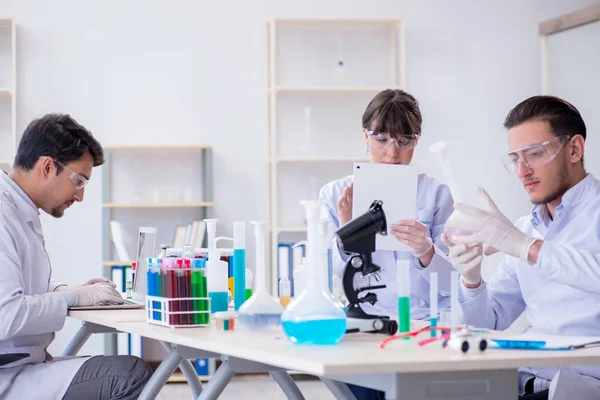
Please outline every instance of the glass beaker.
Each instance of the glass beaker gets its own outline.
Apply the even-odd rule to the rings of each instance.
[[[239,322],[251,330],[263,331],[277,328],[281,323],[281,316],[283,309],[279,302],[274,298],[268,294],[266,287],[266,240],[267,226],[266,222],[251,222],[254,226],[256,245],[256,270],[255,293],[238,309],[238,318]]]
[[[306,289],[293,300],[282,315],[282,323],[283,329],[289,339],[295,344],[335,344],[342,338],[346,331],[346,315],[340,303],[334,299],[328,289],[325,274],[327,270],[327,252],[328,248],[327,231],[327,222],[319,222],[320,207],[317,201],[301,202],[305,208],[308,228],[307,233],[307,259],[305,268],[308,268],[309,278]]]

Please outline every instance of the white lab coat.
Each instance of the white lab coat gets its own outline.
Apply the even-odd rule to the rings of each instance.
[[[563,195],[561,204],[557,208],[554,220],[549,219],[547,207],[539,205],[534,207],[531,215],[519,219],[514,225],[526,234],[544,240],[536,264],[530,264],[511,256],[505,256],[492,278],[475,289],[467,289],[461,282],[459,296],[464,322],[476,326],[500,330],[506,329],[525,311],[531,326],[529,330],[537,333],[567,336],[598,336],[600,329],[600,214],[600,181],[589,175]],[[549,381],[552,386],[550,399],[559,400],[568,399],[600,399],[600,366],[585,365],[568,367],[525,367],[520,370],[520,387],[522,391],[526,381],[535,375],[534,388],[536,392],[546,388]],[[583,397],[577,394],[594,393]]]
[[[79,358],[55,361],[45,350],[53,339],[55,331],[62,329],[65,321],[68,307],[66,299],[61,293],[53,292],[50,284],[51,270],[49,258],[45,250],[42,230],[38,209],[27,195],[4,173],[0,170],[0,353],[29,353],[30,357],[0,368],[0,400],[17,399],[62,399],[73,378],[87,358]]]

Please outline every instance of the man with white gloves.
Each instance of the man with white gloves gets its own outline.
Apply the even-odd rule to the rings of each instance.
[[[570,336],[597,336],[600,331],[600,218],[600,182],[585,171],[583,161],[586,130],[584,121],[575,107],[563,100],[549,96],[536,96],[522,102],[509,113],[504,124],[508,131],[509,152],[507,162],[520,179],[534,206],[531,214],[521,218],[513,225],[502,213],[482,188],[477,192],[486,205],[483,209],[460,203],[455,204],[455,209],[462,214],[451,227],[464,232],[442,238],[449,247],[452,263],[462,276],[459,294],[464,323],[500,330],[508,328],[525,310],[533,332]],[[600,366],[582,366],[567,368],[524,368],[520,370],[520,399],[600,399]],[[502,251],[506,255],[488,283],[481,279],[481,263],[483,256]]]
[[[54,359],[45,351],[54,338],[54,332],[63,328],[69,306],[96,305],[102,303],[122,303],[123,299],[115,289],[115,284],[104,278],[95,278],[78,287],[51,282],[51,267],[45,244],[39,213],[39,209],[57,218],[61,217],[66,209],[75,203],[83,201],[85,187],[91,176],[92,168],[104,162],[103,149],[91,133],[68,115],[49,114],[32,122],[26,129],[20,142],[12,171],[8,175],[0,170],[0,399],[90,399],[132,399],[138,397],[151,375],[149,366],[138,358],[130,356]]]

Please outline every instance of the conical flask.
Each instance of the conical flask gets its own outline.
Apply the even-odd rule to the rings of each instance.
[[[324,345],[337,343],[346,332],[346,315],[340,303],[334,299],[328,289],[326,276],[327,272],[327,251],[328,247],[327,232],[327,222],[319,223],[320,208],[318,202],[314,201],[300,202],[305,208],[308,228],[307,235],[307,265],[309,276],[307,287],[302,293],[291,302],[282,316],[282,322],[283,330],[291,341],[297,344],[319,344]]]
[[[255,289],[254,294],[238,309],[238,318],[239,322],[251,330],[261,331],[274,329],[280,326],[283,309],[278,300],[269,295],[266,288],[266,240],[267,226],[266,222],[253,222],[256,242],[256,270]]]

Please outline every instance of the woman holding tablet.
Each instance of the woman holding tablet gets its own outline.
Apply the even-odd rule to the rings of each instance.
[[[449,307],[450,301],[451,273],[454,267],[438,253],[447,254],[447,247],[440,241],[445,223],[453,211],[453,201],[448,188],[436,179],[425,174],[418,175],[416,220],[400,221],[387,221],[393,235],[412,250],[411,252],[377,251],[373,254],[373,262],[382,268],[379,274],[381,280],[377,284],[385,284],[387,288],[377,290],[378,302],[373,305],[366,303],[361,304],[366,313],[396,315],[397,310],[396,260],[410,258],[412,266],[410,273],[410,288],[411,317],[415,319],[429,319],[430,273],[437,272],[439,280],[438,299],[440,308]],[[362,130],[368,153],[373,163],[409,165],[421,134],[422,118],[417,100],[411,95],[401,90],[386,89],[372,99],[362,117]],[[352,220],[353,174],[327,184],[321,189],[319,197],[323,207],[323,218],[330,218],[338,229]],[[340,250],[334,251],[333,273],[341,278],[348,256]],[[383,393],[349,385],[358,400],[383,398]]]

